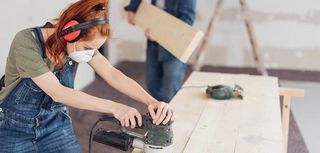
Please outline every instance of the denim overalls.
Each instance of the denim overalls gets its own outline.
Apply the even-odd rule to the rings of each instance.
[[[68,114],[68,109],[62,104],[56,102],[43,91],[29,78],[26,78],[21,80],[21,81],[2,102],[0,106],[0,153],[80,153],[80,146],[74,134],[70,117]],[[68,59],[66,63],[63,71],[57,69],[53,72],[59,80],[61,84],[67,87],[73,88],[76,66],[75,62]],[[43,58],[46,58],[43,42],[43,38],[39,27],[32,29],[36,37],[36,41],[41,49]]]

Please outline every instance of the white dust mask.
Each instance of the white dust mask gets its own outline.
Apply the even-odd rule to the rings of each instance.
[[[93,49],[84,50],[80,51],[76,51],[75,47],[75,43],[74,46],[74,50],[73,52],[69,54],[69,57],[73,60],[79,63],[85,63],[89,62],[92,58],[95,50]]]

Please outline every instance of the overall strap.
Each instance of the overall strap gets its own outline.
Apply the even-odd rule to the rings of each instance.
[[[5,86],[5,75],[3,75],[0,80],[0,92],[2,88],[3,87]]]
[[[33,31],[35,35],[36,41],[41,50],[40,55],[41,53],[42,58],[46,58],[46,54],[45,50],[44,41],[42,33],[40,29],[40,27],[34,27],[36,28],[32,28],[32,32]]]

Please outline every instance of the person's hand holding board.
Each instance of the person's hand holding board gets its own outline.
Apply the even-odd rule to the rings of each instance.
[[[203,37],[203,32],[187,24],[173,16],[158,8],[146,2],[142,1],[140,4],[138,9],[136,13],[132,12],[128,12],[128,22],[134,25],[138,26],[144,30],[147,38],[157,42],[166,49],[172,54],[183,62],[186,63],[189,58],[195,50],[198,45],[201,41]],[[125,0],[125,6],[130,3],[130,0]]]

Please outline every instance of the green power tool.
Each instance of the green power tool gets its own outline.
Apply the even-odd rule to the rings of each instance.
[[[242,96],[243,90],[243,88],[241,86],[237,85],[236,84],[234,88],[230,87],[232,86],[224,85],[218,85],[214,86],[208,86],[208,88],[206,90],[206,94],[210,97],[214,99],[223,100],[225,100],[233,98],[233,97],[243,99],[243,94]]]
[[[137,127],[146,130],[146,134],[142,135],[128,130],[126,128],[122,127],[119,121],[113,117],[105,117],[100,121],[108,121],[116,124],[119,130],[112,130],[98,129],[95,133],[92,140],[109,146],[111,146],[121,150],[126,151],[132,148],[137,148],[143,150],[144,153],[173,153],[173,140],[172,121],[171,121],[164,125],[165,124],[156,125],[152,123],[152,119],[149,113],[146,115],[142,115],[142,119],[143,123],[141,127]]]

